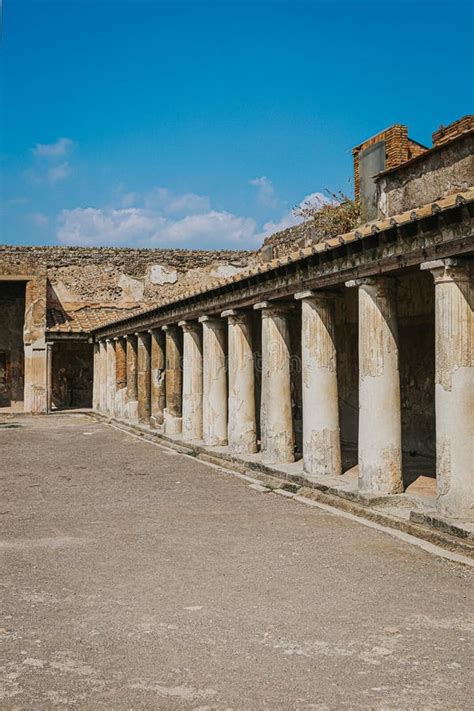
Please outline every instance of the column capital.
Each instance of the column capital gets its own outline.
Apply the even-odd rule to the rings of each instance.
[[[283,314],[288,313],[288,311],[294,308],[295,304],[291,302],[263,301],[264,302],[259,302],[253,305],[253,310],[262,310],[262,315],[267,314],[275,314],[279,313]]]
[[[176,323],[172,324],[166,324],[162,326],[161,325],[161,330],[163,330],[165,332],[171,332],[178,329],[178,324],[174,324]]]
[[[468,259],[450,258],[425,262],[420,264],[421,271],[430,271],[434,278],[435,284],[439,283],[452,282],[458,283],[463,282],[469,282],[471,273],[472,263]]]
[[[182,328],[184,332],[193,332],[200,331],[200,326],[198,322],[196,321],[187,320],[183,320],[178,322],[178,326]]]
[[[392,289],[396,287],[396,281],[394,277],[383,275],[372,275],[370,276],[364,277],[351,280],[345,282],[345,286],[349,288],[364,286],[372,286],[377,287],[383,289]]]
[[[244,310],[236,309],[227,309],[221,312],[221,317],[223,318],[232,317],[243,316],[249,313]]]
[[[136,337],[142,341],[147,341],[149,336],[149,332],[147,331],[140,331],[135,333]]]
[[[311,300],[315,299],[328,300],[332,300],[338,298],[342,298],[342,293],[338,291],[312,290],[305,290],[307,291],[298,292],[294,294],[294,300],[304,300],[306,299]]]
[[[199,323],[209,323],[215,325],[220,325],[224,326],[225,324],[221,316],[217,315],[210,315],[204,314],[198,318]]]
[[[247,310],[227,309],[221,313],[222,319],[227,318],[230,325],[239,324],[246,324],[251,313]]]

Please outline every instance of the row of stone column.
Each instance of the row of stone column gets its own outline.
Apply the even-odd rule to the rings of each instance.
[[[237,455],[257,452],[257,421],[255,401],[255,376],[251,313],[247,310],[226,310],[219,316],[204,315],[196,321],[186,321],[111,341],[100,341],[96,353],[97,386],[94,390],[94,407],[108,414],[163,426],[165,434],[181,434],[185,441],[201,441],[210,446],[226,445]],[[341,453],[335,327],[335,300],[341,295],[326,291],[308,291],[296,294],[293,303],[264,302],[253,305],[261,314],[262,352],[260,438],[262,461],[273,464],[294,462],[294,430],[291,399],[290,344],[289,320],[296,302],[301,302],[302,316],[301,350],[302,356],[303,464],[307,477],[341,475]],[[422,265],[434,272],[436,289],[436,427],[439,510],[445,515],[473,518],[474,497],[472,443],[474,439],[472,277],[467,264],[444,261]],[[347,283],[359,291],[359,491],[368,493],[391,494],[403,491],[399,360],[395,279],[387,277],[371,277]]]

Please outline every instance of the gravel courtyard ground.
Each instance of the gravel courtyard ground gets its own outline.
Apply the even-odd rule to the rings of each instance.
[[[259,709],[473,709],[472,658],[472,570],[363,525],[273,494],[258,493],[242,480],[193,459],[153,445],[83,416],[70,414],[47,417],[12,417],[0,424],[0,709],[193,709],[201,711]]]

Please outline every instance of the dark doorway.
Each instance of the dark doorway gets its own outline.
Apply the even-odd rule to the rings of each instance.
[[[76,408],[88,408],[92,406],[93,356],[93,345],[84,341],[54,342],[52,353],[52,405],[53,409]]]
[[[25,306],[25,282],[7,281],[0,281],[0,408],[22,406],[24,399],[24,350],[23,333]]]

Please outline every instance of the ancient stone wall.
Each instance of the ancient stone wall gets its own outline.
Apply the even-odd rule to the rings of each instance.
[[[66,309],[77,308],[86,304],[127,308],[158,303],[174,297],[178,298],[185,291],[206,285],[239,272],[255,259],[253,253],[245,251],[217,251],[104,248],[28,247],[0,246],[0,275],[25,274],[36,274],[41,270],[47,274],[48,284],[48,305],[59,304]]]
[[[447,143],[443,143],[426,152],[422,156],[399,167],[393,171],[386,171],[376,178],[378,210],[380,218],[392,216],[458,192],[464,191],[474,184],[474,129]]]
[[[24,361],[23,338],[23,328],[25,305],[25,284],[21,282],[10,282],[0,282],[0,407],[6,406],[23,401],[24,397]]]
[[[92,407],[92,379],[93,373],[92,344],[85,342],[60,342],[54,344],[52,359],[52,406],[56,408],[79,407]]]

